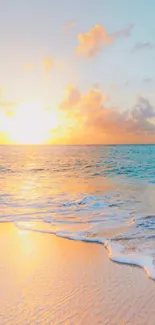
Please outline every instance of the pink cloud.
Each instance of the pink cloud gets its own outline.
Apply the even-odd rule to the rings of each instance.
[[[83,55],[84,56],[88,58],[92,58],[102,50],[102,48],[111,44],[117,40],[115,39],[122,38],[126,38],[130,36],[133,25],[128,26],[124,29],[118,31],[112,34],[108,34],[106,30],[101,24],[97,24],[90,29],[90,31],[83,33],[78,34],[78,38],[79,44],[76,50],[77,54]]]
[[[101,26],[103,25],[98,25],[100,24],[93,26],[92,28],[89,32],[78,34],[79,45],[78,45],[77,49],[77,53],[80,54],[81,54],[89,58],[91,58],[95,56],[100,51],[102,47],[112,43],[113,41],[113,37],[108,35],[106,29]]]
[[[59,107],[59,109],[69,111],[69,110],[74,108],[80,100],[81,99],[81,95],[78,89],[72,85],[67,87],[65,93],[65,97]]]
[[[154,125],[155,112],[154,108],[146,98],[138,97],[136,104],[129,110],[121,112],[116,107],[107,107],[108,96],[96,88],[91,89],[87,94],[81,94],[77,88],[70,87],[67,95],[58,108],[66,114],[69,127],[63,125],[65,132],[64,136],[68,137],[68,143],[115,143],[148,142],[155,141],[155,123]]]
[[[73,19],[72,21],[70,21],[66,22],[63,26],[63,30],[66,31],[67,31],[75,27],[76,27],[77,24],[76,23]]]

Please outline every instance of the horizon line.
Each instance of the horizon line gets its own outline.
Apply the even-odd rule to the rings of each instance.
[[[91,144],[0,144],[0,146],[5,146],[9,147],[14,146],[19,147],[23,146],[21,147],[33,147],[37,146],[35,147],[44,146],[129,146],[133,145],[137,146],[142,145],[155,145],[155,143],[120,143],[106,144],[102,143],[104,144],[96,144],[98,143],[94,144],[93,143]]]

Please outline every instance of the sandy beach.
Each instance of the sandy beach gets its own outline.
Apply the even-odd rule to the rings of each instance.
[[[2,0],[0,8],[0,213],[0,325],[155,325],[155,75],[154,57],[155,53],[155,1],[127,0],[56,0]]]
[[[5,324],[14,325],[21,324],[25,325],[32,324],[75,324],[79,325],[86,324],[134,325],[143,324],[154,325],[155,321],[155,311],[154,307],[155,291],[155,282],[147,278],[145,273],[141,268],[122,265],[113,262],[108,259],[107,252],[102,245],[79,242],[57,238],[56,236],[18,230],[12,223],[2,224],[0,226],[0,324]]]

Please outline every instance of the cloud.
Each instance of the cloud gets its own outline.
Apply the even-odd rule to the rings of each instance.
[[[65,68],[64,62],[56,60],[54,60],[50,58],[46,57],[48,58],[44,58],[40,63],[40,65],[42,64],[43,69],[46,74],[49,74],[50,72],[53,68],[54,66],[59,72],[63,72],[64,70],[64,66]],[[28,62],[30,63],[25,63],[22,67],[23,70],[26,71],[34,71],[36,67],[34,63]]]
[[[93,26],[89,32],[83,33],[78,34],[78,38],[79,44],[76,50],[77,54],[78,54],[82,55],[88,58],[92,58],[101,51],[104,46],[108,46],[114,42],[119,38],[125,38],[130,36],[133,25],[128,26],[124,29],[118,31],[110,35],[109,33],[109,36],[106,30],[102,25],[98,24],[94,26]]]
[[[135,105],[130,109],[120,113],[119,108],[107,106],[108,96],[100,91],[99,89],[94,88],[84,95],[75,87],[70,87],[68,93],[68,97],[66,96],[59,106],[59,110],[63,111],[66,115],[67,120],[61,128],[65,130],[63,137],[67,139],[67,143],[137,143],[150,142],[155,141],[155,109],[146,98],[138,97]]]
[[[147,99],[139,96],[137,100],[137,102],[135,106],[131,109],[131,116],[132,116],[134,120],[140,120],[138,121],[146,120],[146,119],[155,117],[155,112],[154,108]]]
[[[148,84],[153,83],[153,79],[151,78],[144,78],[143,81],[143,83]]]
[[[55,62],[55,61],[50,58],[45,58],[43,61],[43,66],[44,70],[48,75],[49,73],[54,66]]]
[[[78,34],[78,36],[79,44],[77,48],[77,53],[80,54],[81,54],[89,58],[91,58],[95,56],[102,48],[102,47],[112,43],[113,41],[113,37],[108,35],[106,29],[101,26],[103,25],[96,25],[92,27],[92,28],[89,32],[85,33]]]
[[[80,100],[81,99],[81,95],[78,89],[75,87],[71,85],[72,86],[68,86],[65,91],[65,97],[59,107],[59,109],[64,110],[69,110],[74,108]]]
[[[135,52],[141,50],[153,50],[154,48],[154,46],[149,42],[140,42],[136,43],[132,50],[132,52]]]
[[[69,144],[114,143],[144,143],[155,142],[155,109],[148,99],[140,96],[137,99],[135,105],[128,110],[122,112],[116,107],[111,107],[108,95],[103,92],[98,88],[94,87],[84,94],[77,87],[71,85],[66,88],[64,97],[58,107],[56,113],[59,118],[59,122],[57,126],[51,130],[51,142]],[[5,102],[4,101],[2,110],[0,110],[0,132],[4,134],[4,121],[10,119],[14,116],[15,110],[14,112],[15,107],[11,106],[15,103]],[[1,134],[1,139],[6,141]],[[50,111],[49,106],[46,109]]]
[[[73,21],[69,21],[65,23],[64,22],[63,29],[65,31],[67,31],[75,27],[76,27],[77,23],[76,25],[76,21],[72,20]]]
[[[120,37],[127,38],[131,36],[131,32],[134,26],[135,25],[131,24],[129,25],[125,28],[114,33],[113,32],[113,36],[116,40],[116,38],[122,38]]]
[[[130,85],[130,81],[128,80],[124,82],[123,85],[124,87],[128,87]]]

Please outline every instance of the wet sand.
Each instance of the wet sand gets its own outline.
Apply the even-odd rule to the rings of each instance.
[[[155,325],[155,281],[148,279],[144,271],[137,267],[123,265],[112,262],[108,259],[107,252],[103,246],[96,244],[77,242],[58,238],[52,235],[31,232],[18,230],[12,223],[5,224],[1,223],[0,226],[0,324],[19,325],[41,324],[90,325],[100,324],[115,325],[141,325],[145,324],[150,325]]]

